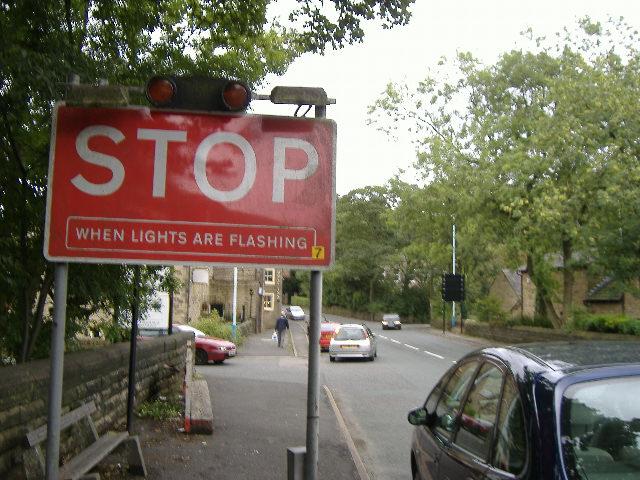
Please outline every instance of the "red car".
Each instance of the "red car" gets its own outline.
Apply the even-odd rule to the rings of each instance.
[[[320,337],[319,342],[321,351],[328,351],[329,349],[330,342],[340,324],[335,322],[323,321],[321,322]]]
[[[217,338],[208,336],[203,332],[193,327],[186,325],[174,325],[173,328],[176,331],[193,333],[195,336],[195,356],[197,364],[207,364],[212,361],[216,364],[221,364],[225,359],[236,356],[236,345],[232,342]]]

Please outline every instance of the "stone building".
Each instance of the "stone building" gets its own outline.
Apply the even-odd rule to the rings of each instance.
[[[520,269],[516,271],[506,269],[502,269],[495,278],[490,288],[489,295],[499,300],[501,308],[510,318],[519,318],[524,317],[533,318],[535,311],[535,297],[536,293],[535,286],[526,272]]]
[[[591,313],[616,314],[624,314],[633,318],[640,318],[640,298],[630,293],[631,289],[610,277],[591,276],[586,268],[578,268],[574,272],[573,290],[572,294],[576,308],[581,306]],[[533,318],[535,311],[536,288],[525,268],[516,270],[502,269],[498,274],[491,285],[489,295],[498,299],[502,310],[512,318]],[[563,312],[562,297],[562,272],[558,266],[553,274],[554,279],[559,287],[552,301],[552,305],[557,315],[561,317]],[[636,292],[638,286],[636,281]]]
[[[174,293],[174,322],[179,323],[189,323],[195,321],[202,314],[216,310],[221,317],[231,322],[233,313],[233,268],[195,267],[187,266],[185,267],[176,267],[176,273],[182,284],[180,291]],[[261,330],[273,329],[282,305],[282,271],[274,268],[249,268],[237,267],[237,278],[236,322],[254,319]]]

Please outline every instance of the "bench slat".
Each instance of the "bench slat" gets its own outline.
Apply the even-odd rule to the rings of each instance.
[[[100,438],[67,463],[60,467],[60,478],[64,480],[75,480],[90,470],[108,455],[121,443],[128,438],[128,432],[109,432]]]
[[[61,417],[61,423],[60,430],[62,431],[80,420],[85,416],[89,416],[96,411],[95,403],[92,400],[91,402],[84,404]],[[30,446],[32,447],[44,441],[47,437],[47,424],[46,424],[32,431],[27,434],[27,440]]]

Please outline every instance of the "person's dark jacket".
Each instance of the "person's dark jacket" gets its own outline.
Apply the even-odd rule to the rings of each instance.
[[[288,321],[285,316],[280,316],[277,320],[276,322],[275,329],[279,331],[284,331],[285,329],[289,329],[289,325]]]

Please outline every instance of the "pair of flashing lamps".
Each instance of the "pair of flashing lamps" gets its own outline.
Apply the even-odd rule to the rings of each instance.
[[[215,78],[200,76],[155,76],[148,81],[146,87],[146,95],[151,104],[157,107],[191,110],[241,112],[245,111],[251,102],[252,96],[251,91],[247,85],[239,81],[220,78]]]
[[[247,85],[241,81],[201,76],[155,76],[149,80],[146,86],[146,95],[151,104],[157,107],[191,110],[233,112],[245,112],[253,98],[260,100],[269,100],[275,104],[282,104],[316,106],[324,106],[335,103],[335,99],[329,99],[324,89],[311,87],[292,87],[280,86],[274,87],[269,95],[253,94]]]

